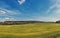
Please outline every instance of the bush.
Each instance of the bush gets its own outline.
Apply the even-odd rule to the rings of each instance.
[[[59,20],[57,21],[56,22],[56,23],[60,23],[60,20]]]

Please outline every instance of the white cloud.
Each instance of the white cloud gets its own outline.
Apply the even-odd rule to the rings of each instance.
[[[0,8],[0,16],[3,18],[0,18],[0,22],[7,21],[14,21],[15,19],[13,16],[14,15],[18,15],[19,14],[20,16],[21,12],[18,10],[10,10],[2,8]],[[12,16],[11,16],[11,15],[12,15]]]
[[[31,20],[43,21],[48,22],[55,22],[60,19],[59,17],[53,16],[48,16],[44,17],[37,17]]]
[[[15,21],[15,18],[10,17],[12,18],[8,17],[4,17],[6,18],[0,18],[0,22],[9,21]]]
[[[0,14],[5,14],[6,12],[4,10],[0,10]]]
[[[59,8],[57,10],[59,9],[60,11],[59,7],[60,9],[60,0],[50,0],[52,4],[53,1],[53,3],[49,8],[47,12],[49,13],[52,9],[57,8]],[[57,12],[58,12],[59,11],[57,11]]]
[[[18,0],[18,2],[20,5],[24,3],[26,0]]]
[[[4,18],[4,21],[15,21],[15,18],[11,18],[8,17]]]
[[[51,7],[50,5],[47,11],[47,14],[51,13],[51,15],[46,17],[47,19],[46,20],[54,21],[59,20],[60,20],[60,0],[50,0],[51,4]],[[44,18],[43,17],[43,19],[44,19]]]
[[[60,14],[60,9],[58,9],[54,12],[57,14]]]
[[[53,5],[51,5],[47,11],[48,14],[54,7],[55,9],[55,4]]]
[[[22,13],[18,10],[10,10],[2,8],[0,8],[0,16],[1,14],[8,15],[12,15],[16,14],[20,14]]]

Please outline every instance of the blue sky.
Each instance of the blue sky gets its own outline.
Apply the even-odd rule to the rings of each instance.
[[[60,14],[59,16],[60,12],[60,1],[59,3],[60,0],[0,0],[0,19],[1,21],[10,20],[32,20],[45,21],[55,21],[60,19]]]

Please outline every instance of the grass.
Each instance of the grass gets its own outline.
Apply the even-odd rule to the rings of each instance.
[[[60,38],[60,24],[52,23],[37,23],[33,24],[29,24],[19,25],[0,25],[0,38]]]

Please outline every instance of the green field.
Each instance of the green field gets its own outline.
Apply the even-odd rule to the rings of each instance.
[[[37,23],[33,24],[29,24],[17,25],[0,25],[0,38],[60,38],[60,24],[52,23]]]

